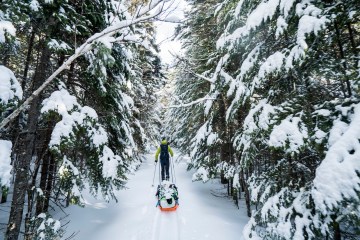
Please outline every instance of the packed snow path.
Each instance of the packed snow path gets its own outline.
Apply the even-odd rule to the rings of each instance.
[[[213,196],[210,191],[218,192],[223,186],[216,181],[206,183],[192,182],[191,177],[192,173],[186,171],[186,165],[184,161],[175,164],[176,179],[179,192],[179,208],[173,212],[163,212],[155,207],[156,203],[155,193],[158,182],[158,175],[156,174],[154,188],[152,182],[154,170],[154,155],[146,155],[146,160],[129,180],[127,185],[128,189],[117,192],[118,203],[113,202],[109,203],[89,197],[86,198],[87,202],[85,209],[73,206],[69,209],[71,221],[67,228],[67,233],[64,239],[72,233],[78,232],[74,239],[83,240],[97,240],[101,239],[112,240],[190,240],[194,239],[199,240],[237,240],[241,239],[243,227],[248,220],[243,202],[240,202],[240,210],[235,206],[230,199]]]

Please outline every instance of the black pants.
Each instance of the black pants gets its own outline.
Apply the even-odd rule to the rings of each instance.
[[[162,180],[169,180],[170,176],[169,175],[170,162],[169,159],[160,159],[161,169],[161,176]]]

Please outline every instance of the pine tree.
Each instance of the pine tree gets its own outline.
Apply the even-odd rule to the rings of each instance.
[[[82,204],[81,190],[87,183],[94,195],[102,195],[107,199],[114,198],[113,189],[123,187],[126,179],[125,175],[140,158],[139,153],[143,152],[147,138],[152,139],[151,131],[147,137],[143,132],[143,127],[136,114],[143,106],[140,102],[135,108],[133,97],[137,97],[130,85],[137,89],[147,88],[146,91],[152,91],[154,83],[144,84],[142,72],[135,73],[134,69],[140,69],[139,64],[150,64],[150,71],[158,71],[159,61],[154,61],[155,55],[150,54],[156,47],[153,43],[153,37],[147,32],[142,30],[147,26],[140,25],[120,28],[112,37],[105,36],[94,42],[85,55],[78,58],[57,78],[56,82],[31,101],[29,109],[21,114],[16,121],[11,124],[4,134],[13,134],[10,138],[18,139],[14,147],[16,155],[14,171],[16,171],[15,186],[6,239],[17,239],[22,221],[24,201],[27,195],[28,204],[25,222],[25,239],[45,238],[54,238],[60,236],[63,232],[48,213],[50,198],[61,204]],[[111,25],[133,17],[129,11],[129,6],[120,1],[28,1],[22,2],[9,0],[1,3],[1,20],[13,22],[16,29],[23,29],[14,36],[11,26],[5,29],[8,32],[0,49],[5,52],[3,62],[10,66],[14,66],[14,74],[23,76],[21,84],[27,97],[44,82],[53,70],[62,66],[66,59],[74,53],[80,44]],[[141,40],[148,38],[151,43],[144,55],[139,42],[134,41],[135,37]],[[50,224],[43,232],[38,229],[44,221],[54,223],[57,227]],[[7,117],[9,109],[2,105],[1,117]],[[28,171],[31,163],[35,167],[33,172]],[[17,55],[10,54],[17,50]]]
[[[319,108],[324,101],[333,102],[334,98],[352,96],[352,88],[357,89],[357,84],[351,85],[348,75],[356,74],[356,67],[344,74],[338,71],[340,66],[334,56],[338,54],[342,57],[345,48],[350,48],[353,37],[339,44],[339,31],[332,27],[339,20],[328,16],[346,16],[331,3],[325,4],[314,1],[302,1],[298,3],[288,1],[240,1],[234,10],[234,20],[228,22],[227,31],[218,42],[218,46],[223,48],[224,54],[230,54],[229,65],[239,62],[238,53],[241,53],[239,71],[228,73],[236,76],[229,92],[235,96],[228,113],[230,118],[236,120],[236,112],[243,111],[248,113],[235,140],[241,155],[240,167],[252,175],[249,181],[252,202],[257,205],[259,210],[255,211],[245,231],[247,238],[262,236],[269,238],[282,238],[311,239],[321,236],[332,237],[339,240],[340,230],[336,211],[332,213],[320,211],[321,203],[313,195],[316,188],[320,170],[326,161],[324,153],[330,144],[325,139],[330,129],[319,131],[320,123],[313,117],[318,115]],[[355,3],[350,3],[344,9],[354,11]],[[343,60],[342,67],[348,69],[348,63]],[[326,122],[327,128],[333,124]],[[349,65],[356,66],[356,61]],[[328,85],[323,85],[326,78]],[[331,66],[337,66],[335,71]],[[351,202],[356,205],[356,200]]]
[[[177,116],[180,127],[171,130],[177,138],[177,142],[184,152],[189,151],[188,142],[193,141],[190,167],[198,169],[198,177],[206,179],[213,173],[222,171],[235,188],[241,187],[245,193],[248,211],[250,216],[250,204],[255,204],[258,210],[254,211],[244,233],[247,239],[263,238],[308,239],[323,237],[334,239],[358,233],[356,226],[346,233],[343,226],[354,226],[359,222],[357,214],[352,215],[343,208],[348,205],[355,212],[359,205],[357,190],[358,176],[352,175],[359,171],[352,158],[357,154],[356,147],[348,147],[349,157],[345,157],[346,149],[339,150],[347,135],[356,144],[356,137],[349,132],[357,132],[354,123],[357,117],[359,67],[357,46],[360,38],[356,35],[359,24],[359,6],[353,1],[338,3],[334,1],[243,1],[225,1],[218,4],[208,2],[193,2],[192,14],[182,36],[188,41],[186,47],[189,52],[185,59],[190,63],[184,66],[193,70],[181,72],[179,76],[188,80],[196,76],[205,81],[203,88],[188,81],[182,85],[180,80],[176,81],[176,97],[182,101],[177,107],[170,111],[172,116]],[[214,8],[218,26],[216,47],[206,48],[205,40],[213,43],[197,26],[212,32],[199,22],[204,19],[197,11],[208,3]],[[344,185],[333,182],[336,190],[326,189],[327,173],[345,179]],[[217,98],[203,114],[201,107],[195,110],[194,104],[200,102],[204,96]],[[232,142],[237,151],[229,155],[236,161],[226,161],[225,145]],[[336,172],[334,166],[347,168],[348,174],[343,175]],[[211,161],[211,156],[216,156],[225,161]],[[209,144],[209,139],[215,138],[222,141]],[[221,154],[211,155],[214,148]],[[203,50],[201,58],[193,58]],[[348,173],[356,181],[350,182]],[[198,59],[210,60],[206,64]],[[207,24],[212,21],[205,18]],[[198,132],[195,138],[194,128]]]

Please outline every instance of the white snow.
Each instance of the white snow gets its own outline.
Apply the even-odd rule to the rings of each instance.
[[[181,18],[176,15],[172,14],[173,15],[170,15],[164,19],[165,21],[170,22],[177,23],[181,22]]]
[[[48,44],[49,48],[55,50],[71,50],[71,48],[68,44],[63,41],[59,40],[51,39]]]
[[[56,220],[52,219],[54,218],[49,217],[44,213],[40,213],[37,217],[37,219],[42,219],[42,220],[38,228],[37,229],[38,239],[42,240],[46,240],[46,233],[47,231],[51,231],[54,233],[55,233],[60,229],[61,225],[60,221]],[[35,220],[35,218],[32,218],[32,220]]]
[[[11,35],[11,36],[15,36],[16,34],[16,30],[12,23],[8,21],[2,20],[0,18],[0,43],[1,43],[5,42],[6,38],[5,37],[5,33],[7,33]]]
[[[247,18],[245,25],[238,28],[232,33],[228,35],[224,34],[220,37],[216,44],[217,48],[221,48],[225,46],[226,42],[231,44],[235,42],[236,40],[249,34],[251,30],[261,25],[261,23],[268,20],[272,18],[276,12],[279,4],[279,0],[269,0],[267,1],[263,1],[259,4],[258,4],[257,8],[252,11]],[[236,11],[240,13],[241,9],[242,3],[240,2],[238,7]]]
[[[240,187],[240,178],[238,173],[235,173],[234,177],[233,178],[233,187],[239,189]]]
[[[73,110],[76,107],[80,108],[80,106],[77,102],[76,97],[69,94],[69,92],[65,89],[61,89],[58,91],[56,91],[51,94],[49,98],[45,99],[42,104],[43,106],[41,109],[41,113],[43,113],[51,111],[55,111],[59,113],[61,115],[67,115],[69,111]]]
[[[359,200],[360,182],[357,172],[360,172],[360,118],[360,104],[352,104],[353,112],[350,116],[351,122],[350,124],[341,123],[340,119],[336,120],[330,132],[329,145],[330,145],[325,158],[317,169],[314,181],[314,187],[312,191],[315,203],[320,210],[324,213],[326,213],[328,209],[332,209],[335,207],[339,207],[341,201],[355,199]]]
[[[210,133],[207,138],[207,145],[210,146],[218,140],[218,134],[216,133]]]
[[[304,139],[308,139],[308,132],[306,128],[299,117],[294,117],[290,116],[283,120],[282,120],[280,124],[274,127],[270,135],[269,143],[268,141],[269,146],[280,147],[286,148],[290,152],[298,152],[300,147],[304,145]]]
[[[105,130],[102,126],[98,125],[94,127],[91,121],[93,120],[97,120],[98,116],[95,110],[87,106],[82,107],[78,104],[75,96],[70,95],[66,89],[61,89],[52,93],[49,98],[45,99],[42,104],[41,113],[46,113],[52,111],[58,112],[62,116],[62,120],[57,123],[52,133],[51,139],[49,145],[51,147],[55,147],[60,145],[62,139],[70,137],[74,131],[75,128],[81,126],[86,126],[87,134],[91,139],[93,144],[97,147],[107,143],[108,139],[107,134]]]
[[[331,112],[329,110],[325,109],[320,109],[315,111],[314,110],[314,114],[316,114],[326,117],[330,116]]]
[[[277,20],[277,24],[276,35],[275,33],[276,38],[277,38],[284,33],[284,32],[287,28],[288,25],[283,17],[284,16],[279,16]]]
[[[39,11],[40,5],[38,1],[37,0],[33,0],[29,3],[31,4],[29,5],[31,10],[35,11],[35,12]]]
[[[2,65],[0,65],[0,104],[6,104],[11,100],[15,98],[22,99],[23,92],[21,87],[14,74],[11,70],[6,67]],[[1,26],[1,21],[0,24]],[[1,31],[0,34],[1,36]]]
[[[208,181],[209,179],[209,173],[204,167],[200,167],[193,175],[192,178],[193,181],[202,180],[204,183]]]
[[[293,68],[293,62],[294,62],[299,59],[305,56],[305,52],[303,48],[299,45],[295,45],[290,51],[289,55],[287,57],[285,67],[287,70]]]
[[[173,212],[163,212],[155,207],[157,202],[155,195],[158,182],[158,168],[155,176],[155,186],[151,187],[154,171],[153,154],[148,154],[146,160],[129,180],[127,185],[128,189],[116,192],[118,203],[113,202],[107,203],[101,200],[97,200],[89,196],[85,196],[85,209],[74,205],[64,211],[70,214],[68,227],[64,239],[76,231],[75,239],[84,239],[88,240],[109,239],[148,240],[216,240],[220,239],[233,240],[242,240],[241,233],[248,219],[244,202],[240,201],[239,210],[229,199],[212,196],[211,192],[220,190],[222,195],[227,189],[216,180],[211,180],[205,184],[191,181],[192,172],[186,172],[186,162],[175,163],[176,183],[179,193],[179,208]]]
[[[285,56],[283,53],[279,52],[275,52],[274,54],[270,55],[260,67],[259,72],[258,74],[259,78],[265,78],[266,74],[272,73],[280,70],[283,64],[284,58],[285,60]]]
[[[60,177],[64,176],[69,172],[69,168],[74,176],[80,175],[79,174],[79,170],[73,165],[71,161],[68,160],[66,156],[64,156],[62,165],[60,166],[59,171]]]
[[[259,130],[267,130],[269,126],[270,122],[270,115],[275,113],[275,109],[272,105],[268,104],[266,99],[262,99],[257,103],[252,106],[247,116],[244,121],[243,126],[244,132],[234,140],[234,145],[238,145],[237,148],[243,147],[244,154],[249,147],[250,147],[251,143],[250,139],[252,134]]]
[[[287,18],[288,15],[292,7],[296,1],[297,0],[281,0],[280,3],[280,8],[285,18]]]
[[[10,141],[4,140],[0,140],[0,187],[3,186],[10,186],[11,173],[12,167],[10,164],[11,162],[11,158],[12,144]]]
[[[120,156],[114,154],[112,150],[106,146],[104,146],[103,154],[102,155],[100,159],[100,160],[103,164],[103,170],[102,168],[103,175],[105,178],[110,177],[114,179],[118,178],[117,177],[117,167],[122,161],[120,157]]]
[[[236,6],[234,15],[237,16],[240,14],[242,7],[242,6],[244,2],[244,0],[240,0],[237,4],[237,8]]]
[[[259,4],[255,10],[251,12],[247,19],[246,26],[246,30],[245,34],[248,34],[251,29],[254,29],[262,23],[262,22],[272,18],[276,11],[279,4],[279,0],[267,0],[269,1],[264,1]]]
[[[243,62],[240,68],[240,73],[237,79],[242,79],[248,72],[248,71],[252,69],[257,60],[259,55],[259,51],[262,44],[260,44],[255,47],[254,48],[248,55]]]
[[[305,40],[306,38],[306,34],[312,33],[316,34],[324,27],[328,20],[324,15],[320,18],[315,17],[313,16],[305,15],[300,18],[298,26],[297,39],[297,44],[303,48],[305,51],[308,47]]]
[[[350,11],[348,14],[349,19],[353,19],[357,12],[355,11]]]

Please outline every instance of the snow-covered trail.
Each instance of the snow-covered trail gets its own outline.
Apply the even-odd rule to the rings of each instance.
[[[158,182],[158,175],[156,174],[154,187],[152,187],[154,169],[153,154],[146,156],[147,160],[142,164],[137,172],[129,179],[126,190],[122,190],[117,193],[118,203],[113,202],[107,203],[101,200],[96,200],[89,196],[85,197],[87,201],[86,207],[82,208],[75,206],[70,207],[67,211],[71,214],[69,218],[70,222],[67,226],[67,232],[64,239],[74,232],[78,232],[74,239],[83,240],[96,240],[103,239],[110,240],[114,239],[129,240],[210,240],[214,239],[235,240],[241,239],[241,233],[247,219],[244,203],[240,202],[240,210],[235,207],[230,200],[213,196],[210,191],[224,187],[215,181],[204,184],[200,182],[191,182],[191,173],[186,171],[186,166],[185,162],[175,163],[176,180],[179,193],[179,208],[173,212],[162,212],[155,207],[156,203],[155,193]]]

